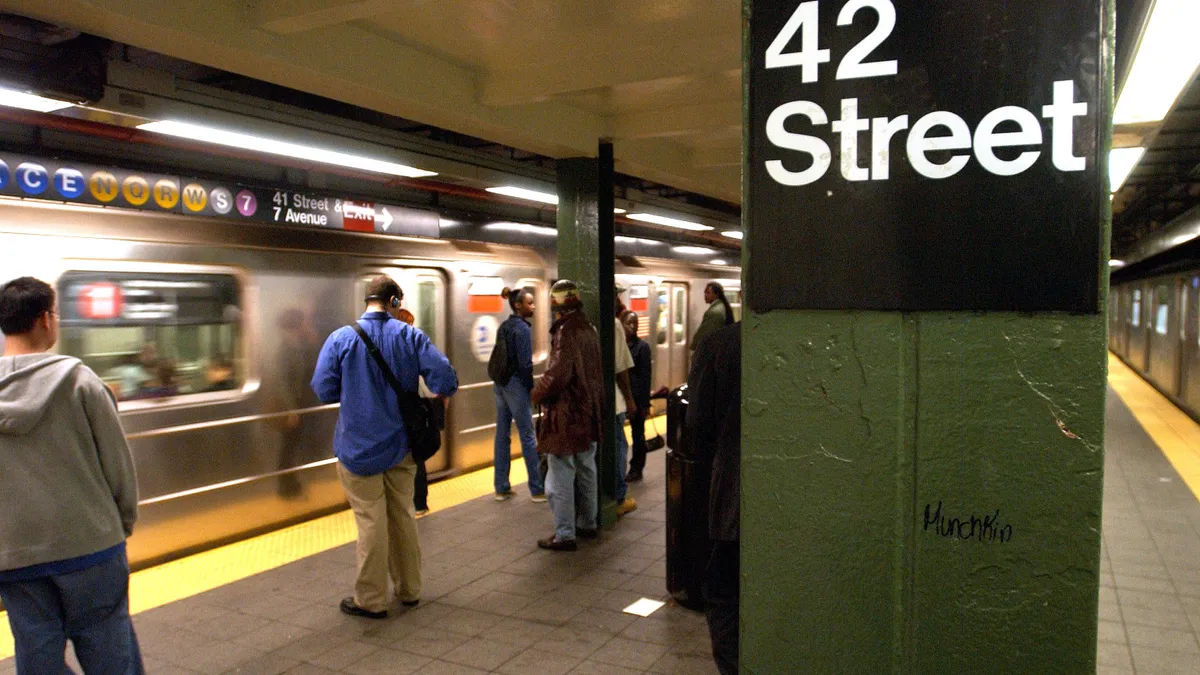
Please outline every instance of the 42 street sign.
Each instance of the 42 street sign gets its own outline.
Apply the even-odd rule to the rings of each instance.
[[[1100,236],[1105,207],[1099,147],[1110,108],[1107,65],[1100,55],[1103,16],[1099,0],[1048,3],[1037,0],[931,0],[896,4],[891,0],[817,0],[782,2],[757,0],[751,13],[748,246],[757,260],[748,271],[749,302],[758,311],[780,308],[929,310],[945,309],[1096,312],[1102,268]]]

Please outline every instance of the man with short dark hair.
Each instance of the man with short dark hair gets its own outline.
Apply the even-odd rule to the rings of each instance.
[[[608,424],[604,407],[604,388],[601,351],[598,333],[582,312],[582,303],[576,283],[561,279],[551,289],[551,305],[556,319],[551,329],[552,346],[545,372],[531,393],[533,404],[541,406],[543,415],[538,430],[538,451],[548,457],[548,472],[546,488],[555,526],[555,535],[538,541],[538,547],[556,551],[577,551],[576,535],[593,538],[597,537],[598,501],[598,482],[595,457],[603,422]],[[580,498],[578,510],[575,499],[577,481]]]
[[[58,339],[58,319],[54,290],[43,281],[24,276],[0,287],[0,329],[4,334],[4,352],[0,359],[0,515],[0,593],[15,640],[15,663],[19,673],[70,673],[65,664],[66,642],[69,638],[85,673],[143,674],[144,669],[129,613],[128,592],[129,570],[124,543],[136,521],[138,496],[133,461],[120,423],[113,394],[101,379],[76,358],[48,353]]]
[[[418,605],[421,587],[421,558],[414,503],[414,483],[417,467],[410,446],[397,394],[354,327],[346,326],[331,334],[322,348],[311,385],[322,403],[341,403],[334,441],[338,472],[355,516],[358,530],[357,558],[358,572],[354,596],[343,599],[339,609],[346,614],[375,619],[387,617],[389,572],[397,599],[407,608]],[[421,377],[430,391],[441,399],[453,395],[459,387],[455,369],[422,331],[396,319],[403,295],[397,283],[388,276],[377,276],[366,287],[366,311],[358,321],[405,392],[418,392]]]

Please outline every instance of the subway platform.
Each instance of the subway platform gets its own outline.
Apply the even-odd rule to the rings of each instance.
[[[388,620],[374,621],[343,616],[336,606],[350,591],[354,576],[353,521],[347,511],[133,574],[130,601],[149,674],[289,673],[540,674],[714,673],[703,615],[669,603],[645,619],[621,611],[640,598],[665,600],[665,452],[650,454],[643,483],[629,486],[640,507],[594,543],[585,542],[576,554],[539,551],[534,542],[552,531],[547,506],[530,502],[522,484],[515,499],[499,504],[491,499],[491,469],[432,485],[431,514],[420,521],[424,558],[423,604],[412,611],[394,607]],[[1110,360],[1097,660],[1097,675],[1171,675],[1200,672],[1200,427],[1115,358]],[[6,621],[0,622],[0,675],[15,673]],[[513,484],[525,478],[520,462],[513,462]]]
[[[422,605],[407,611],[394,604],[387,620],[354,619],[339,613],[338,602],[352,592],[354,573],[353,522],[344,512],[253,540],[136,573],[131,581],[131,603],[148,674],[238,673],[316,675],[329,673],[459,675],[494,672],[521,675],[665,673],[714,674],[704,615],[669,603],[645,619],[621,611],[643,597],[665,600],[665,452],[650,453],[643,482],[629,486],[640,507],[575,553],[557,553],[537,549],[536,540],[553,532],[547,504],[533,504],[522,484],[515,499],[498,504],[491,495],[491,469],[431,486],[430,503],[436,510],[419,521],[424,560]],[[11,656],[11,640],[5,619],[0,655]],[[475,489],[473,498],[448,508],[464,489]],[[16,672],[11,657],[0,662],[0,675]],[[238,576],[263,567],[269,570],[224,583],[222,576]],[[513,480],[526,480],[518,462],[513,463]],[[315,554],[308,553],[332,543],[338,544]]]

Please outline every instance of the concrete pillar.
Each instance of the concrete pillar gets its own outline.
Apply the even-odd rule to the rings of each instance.
[[[559,199],[557,211],[558,239],[557,243],[558,277],[571,279],[579,285],[587,316],[596,326],[600,335],[607,400],[612,402],[615,390],[614,373],[614,278],[613,157],[611,143],[600,143],[599,158],[570,158],[557,161],[557,187]],[[617,466],[614,423],[604,424],[605,434],[597,458],[600,487],[601,524],[607,526],[616,521]]]
[[[747,309],[744,325],[741,569],[741,656],[744,673],[1095,673],[1106,373],[1105,316],[1101,313],[914,312],[777,310],[758,314]],[[747,270],[771,257],[748,238],[743,257]],[[1101,49],[1112,59],[1112,2],[1099,0],[1107,8]],[[1108,259],[1109,216],[1100,213],[1093,226],[1102,232],[1102,259]],[[1098,97],[1108,114],[1112,109],[1111,62]],[[1107,140],[1093,154],[1106,181]],[[743,218],[749,224],[755,206],[746,197]],[[747,24],[753,21],[750,0],[744,1]],[[1099,305],[1106,308],[1106,274]],[[822,12],[841,4],[821,2]]]

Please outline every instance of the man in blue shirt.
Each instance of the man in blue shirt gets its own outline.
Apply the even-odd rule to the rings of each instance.
[[[345,614],[370,618],[387,617],[389,570],[397,599],[406,607],[418,605],[421,587],[421,555],[413,500],[416,463],[412,457],[397,397],[380,368],[355,330],[347,325],[331,334],[322,348],[311,386],[323,403],[342,403],[333,441],[338,470],[358,527],[357,558],[358,571],[354,596],[343,599],[340,608]],[[420,377],[437,397],[453,396],[459,384],[451,363],[420,330],[395,319],[403,294],[397,283],[388,276],[377,276],[367,284],[366,311],[357,322],[376,345],[404,390],[417,392]]]
[[[512,290],[505,288],[502,295],[509,303],[513,313],[498,330],[498,338],[506,341],[511,376],[507,382],[493,384],[497,414],[497,424],[494,445],[494,484],[496,501],[504,501],[514,496],[509,479],[511,455],[511,424],[516,422],[523,456],[529,478],[528,483],[532,501],[538,503],[546,502],[545,490],[538,467],[539,463],[530,399],[530,393],[534,387],[532,354],[532,330],[528,319],[535,314],[535,301],[533,293],[527,288]]]

